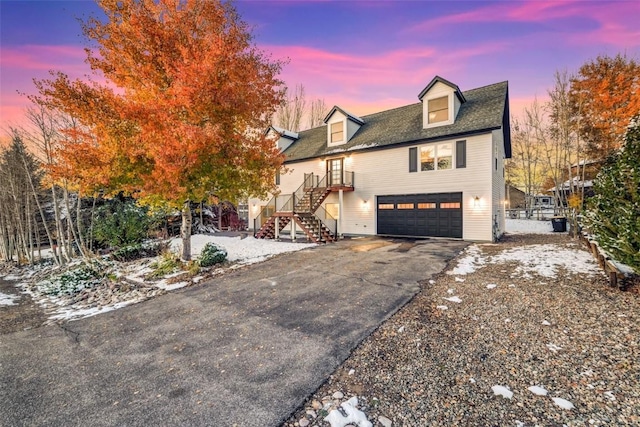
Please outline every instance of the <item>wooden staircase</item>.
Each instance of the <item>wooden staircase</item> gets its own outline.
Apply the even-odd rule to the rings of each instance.
[[[334,242],[336,239],[325,225],[315,214],[307,213],[296,213],[289,216],[280,216],[274,215],[270,217],[255,235],[256,238],[276,239],[276,218],[279,218],[278,223],[278,235],[290,223],[292,218],[299,227],[305,234],[309,240],[315,243],[323,243]]]
[[[309,240],[315,243],[324,243],[336,241],[337,237],[331,231],[315,213],[327,197],[331,192],[331,188],[326,186],[312,186],[306,187],[304,183],[301,187],[302,195],[296,198],[295,192],[291,200],[294,209],[286,211],[277,211],[262,225],[255,235],[256,238],[265,238],[272,239],[276,238],[285,227],[290,224],[292,219],[306,235]],[[276,222],[278,230],[276,234]]]

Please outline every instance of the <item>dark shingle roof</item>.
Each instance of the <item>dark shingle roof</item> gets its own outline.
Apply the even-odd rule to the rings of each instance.
[[[337,153],[388,148],[400,144],[408,144],[473,134],[503,128],[505,149],[508,158],[511,154],[511,148],[508,112],[508,82],[503,82],[463,92],[466,102],[462,104],[454,124],[427,129],[423,129],[423,117],[422,103],[413,104],[381,112],[363,116],[364,123],[348,143],[335,147],[327,147],[327,130],[326,125],[300,132],[299,139],[285,150],[286,162],[316,158]]]

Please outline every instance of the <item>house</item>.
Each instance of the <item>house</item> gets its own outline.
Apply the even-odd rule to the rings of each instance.
[[[249,204],[249,226],[258,238],[278,238],[286,234],[304,233],[312,241],[331,241],[342,235],[371,235],[457,238],[472,241],[493,241],[504,233],[505,201],[504,158],[511,158],[508,88],[507,81],[462,92],[455,84],[437,76],[418,95],[418,103],[360,117],[338,106],[333,107],[320,127],[296,133],[272,127],[267,131],[283,151],[286,159],[282,170],[276,178],[278,190],[269,200],[250,199]]]
[[[577,194],[586,198],[594,196],[593,182],[602,166],[603,161],[599,160],[583,160],[571,165],[571,174],[572,178],[565,181],[558,186],[551,187],[547,192],[553,195],[555,202],[558,206],[566,206],[568,198],[573,194]]]

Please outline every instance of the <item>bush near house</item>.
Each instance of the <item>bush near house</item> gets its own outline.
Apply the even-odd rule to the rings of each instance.
[[[594,236],[599,245],[616,260],[629,266],[640,274],[640,113],[631,120],[625,136],[624,146],[620,151],[611,156],[598,175],[594,183],[594,197],[590,199],[585,218],[589,230]]]
[[[211,243],[207,243],[203,249],[200,256],[199,261],[200,267],[209,267],[221,263],[225,261],[227,257],[227,253],[225,249],[221,248],[216,245]]]

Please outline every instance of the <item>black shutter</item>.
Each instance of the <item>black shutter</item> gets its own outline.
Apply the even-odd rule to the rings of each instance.
[[[465,168],[466,166],[466,142],[467,141],[463,140],[461,141],[457,141],[456,144],[456,168]]]
[[[409,149],[409,172],[417,172],[417,147],[412,147],[410,148]]]

